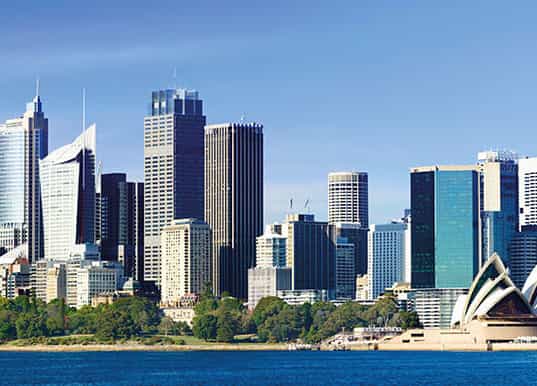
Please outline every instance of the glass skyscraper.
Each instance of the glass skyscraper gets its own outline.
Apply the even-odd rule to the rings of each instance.
[[[38,94],[32,102],[28,103],[25,114],[19,118],[7,120],[4,124],[0,124],[0,248],[11,249],[22,243],[28,243],[28,258],[33,262],[42,257],[43,251],[40,183],[39,172],[39,161],[48,154],[48,122],[42,110],[42,104]]]
[[[197,91],[179,89],[156,91],[152,93],[149,115],[144,118],[144,174],[145,178],[144,209],[144,280],[160,283],[161,255],[161,230],[175,219],[192,218],[203,219],[204,215],[204,128],[206,121],[203,111],[203,105]]]
[[[44,257],[49,260],[67,260],[70,252],[76,244],[95,243],[95,164],[96,142],[96,128],[94,124],[87,129],[72,143],[55,150],[42,160],[40,164],[43,217],[44,241]]]
[[[518,191],[518,168],[515,155],[509,152],[488,151],[479,153],[478,158],[481,174],[481,204],[482,238],[483,249],[482,256],[483,260],[488,259],[495,252],[499,254],[506,266],[509,266],[509,246],[518,229],[519,218]]]
[[[437,166],[412,169],[411,174],[411,211],[412,215],[411,230],[411,254],[412,274],[411,283],[414,288],[468,288],[480,266],[480,207],[479,170],[473,166]]]

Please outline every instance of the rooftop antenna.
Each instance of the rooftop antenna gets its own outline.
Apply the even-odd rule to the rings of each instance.
[[[293,198],[290,198],[290,211],[292,211],[293,207]]]
[[[240,123],[244,123],[245,117],[245,116],[243,113],[240,118]]]
[[[40,80],[38,76],[36,79],[36,95],[37,99],[39,97],[40,87]]]
[[[84,130],[85,130],[86,122],[86,90],[84,87],[82,90],[82,189],[85,189],[85,147],[86,149]]]

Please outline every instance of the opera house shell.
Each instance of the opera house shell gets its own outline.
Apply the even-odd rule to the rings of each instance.
[[[510,341],[516,338],[524,336],[537,336],[537,312],[535,308],[537,293],[537,273],[536,269],[530,274],[521,292],[509,277],[508,271],[497,254],[493,254],[485,263],[474,280],[467,295],[461,295],[458,299],[454,308],[451,323],[452,329],[458,329],[470,334],[475,343],[489,343]]]

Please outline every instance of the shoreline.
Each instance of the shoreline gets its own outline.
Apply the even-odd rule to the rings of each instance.
[[[238,343],[229,344],[174,345],[115,344],[61,345],[46,345],[42,344],[17,346],[13,345],[0,345],[0,352],[118,352],[122,351],[141,352],[157,351],[162,352],[214,351],[288,351],[288,344]],[[462,345],[458,344],[381,344],[353,345],[344,351],[431,351],[466,352],[537,351],[537,344],[520,344],[506,343]],[[320,351],[338,351],[323,346]]]

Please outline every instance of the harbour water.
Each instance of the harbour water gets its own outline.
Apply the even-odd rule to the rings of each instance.
[[[534,367],[537,362],[537,352],[308,352],[83,352],[79,353],[67,352],[55,353],[33,352],[0,352],[1,385],[54,385],[58,384],[77,385],[176,385],[184,384],[207,385],[327,385],[351,384],[377,385],[488,385],[533,384],[537,382]]]

